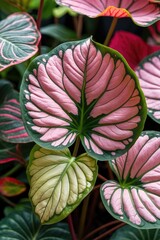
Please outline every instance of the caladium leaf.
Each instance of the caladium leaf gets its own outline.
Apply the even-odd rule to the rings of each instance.
[[[160,89],[160,82],[159,84],[160,78],[160,51],[158,51],[148,56],[140,62],[139,66],[136,70],[136,73],[139,79],[141,87],[143,91],[146,98],[147,105],[148,111],[148,115],[155,121],[159,123],[160,123],[160,97],[159,93]]]
[[[38,44],[40,40],[40,34],[37,28],[36,24],[34,20],[29,14],[25,13],[15,13],[0,22],[0,71],[1,71],[10,66],[13,65],[17,64],[30,58],[38,51]]]
[[[21,115],[20,107],[20,103],[15,99],[10,99],[0,106],[0,120],[1,118],[0,125],[0,138],[5,141],[16,143],[22,143],[31,142],[32,140],[29,136],[24,127]]]
[[[106,181],[101,187],[101,197],[104,204],[106,208],[114,217],[131,225],[138,228],[160,228],[160,160],[160,133],[152,131],[148,132],[143,132],[136,142],[128,152],[120,157],[110,162],[110,166],[115,173],[119,181],[120,182],[112,181]]]
[[[54,223],[59,221],[63,219],[69,215],[80,203],[85,196],[91,191],[94,186],[96,180],[98,169],[97,165],[97,161],[86,154],[83,154],[77,157],[72,157],[68,148],[62,151],[56,151],[44,149],[37,145],[36,144],[31,153],[30,162],[28,168],[28,173],[30,184],[30,192],[29,194],[34,207],[35,207],[35,211],[39,216],[42,223]]]
[[[62,44],[48,54],[37,57],[31,64],[25,73],[21,87],[21,104],[23,120],[29,133],[37,144],[45,148],[54,149],[62,149],[72,145],[77,137],[80,137],[82,144],[89,155],[101,160],[111,159],[122,154],[128,150],[133,144],[142,131],[146,116],[146,103],[135,74],[129,67],[123,57],[117,52],[109,48],[95,42],[90,38],[84,40]]]
[[[150,239],[159,240],[160,238],[160,229],[138,229],[128,225],[125,226],[117,230],[112,236],[109,240],[152,240]]]
[[[11,197],[16,196],[22,193],[26,190],[26,187],[24,183],[14,178],[10,177],[3,177],[5,178],[0,178],[0,194],[5,195],[3,196]]]
[[[148,26],[152,24],[160,19],[160,9],[158,4],[152,3],[147,0],[116,0],[104,0],[98,1],[100,0],[94,0],[94,2],[91,0],[80,0],[82,1],[76,0],[55,0],[58,4],[70,7],[73,10],[79,13],[86,15],[90,17],[94,17],[107,16],[120,18],[127,17],[131,17],[134,22],[138,25],[143,26]]]
[[[29,240],[33,239],[38,240],[66,240],[71,240],[71,237],[68,226],[67,224],[62,222],[52,225],[45,226],[40,224],[40,222],[36,215],[27,209],[22,209],[24,210],[15,211],[10,214],[6,217],[0,221],[0,239],[7,240],[11,240],[15,239],[22,240]]]
[[[156,45],[151,45],[147,44],[144,40],[135,34],[125,31],[117,31],[114,35],[110,42],[109,47],[110,47],[116,50],[122,54],[125,58],[132,69],[135,70],[135,69],[142,60],[147,56],[159,50],[160,50],[160,46]],[[121,43],[121,44],[118,43],[122,42]]]

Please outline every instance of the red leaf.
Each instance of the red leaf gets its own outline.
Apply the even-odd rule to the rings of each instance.
[[[0,179],[0,193],[5,196],[10,197],[15,196],[20,194],[26,190],[26,188],[25,184],[18,180],[14,178],[10,177],[5,177]]]
[[[110,47],[120,52],[124,57],[125,58],[132,69],[135,69],[136,67],[142,59],[154,52],[160,50],[160,46],[151,46],[144,42],[141,38],[134,34],[128,32],[122,31],[118,31],[112,39],[110,43]]]

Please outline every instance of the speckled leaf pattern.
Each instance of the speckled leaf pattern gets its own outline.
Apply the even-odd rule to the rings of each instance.
[[[116,159],[111,161],[110,165],[113,170],[118,178],[119,182],[113,181],[107,181],[102,185],[101,190],[101,194],[102,200],[107,210],[116,218],[134,226],[138,228],[160,228],[160,156],[160,132],[149,131],[147,132],[143,132],[131,149],[127,153]]]
[[[37,28],[36,24],[34,20],[29,14],[25,13],[15,13],[0,22],[0,71],[1,71],[10,66],[16,64],[18,64],[32,57],[38,50],[38,45],[40,38],[40,34]]]
[[[42,223],[54,223],[59,221],[63,219],[69,215],[80,203],[85,196],[91,191],[94,186],[97,176],[98,169],[97,165],[97,161],[86,154],[83,154],[75,158],[71,156],[69,149],[66,149],[62,151],[58,151],[48,150],[35,145],[31,153],[30,163],[28,169],[28,174],[30,181],[30,198],[34,207],[35,207],[35,211],[39,216]]]
[[[160,19],[160,9],[158,4],[149,2],[149,0],[117,0],[73,0],[56,0],[57,4],[64,5],[69,7],[73,10],[77,12],[88,16],[91,17],[108,16],[120,18],[127,17],[131,17],[134,22],[138,25],[146,27],[152,24]]]
[[[140,63],[138,69],[137,67],[136,73],[139,79],[141,87],[143,91],[146,98],[147,105],[148,111],[149,116],[154,120],[159,123],[160,123],[160,76],[160,51],[154,53],[153,54],[148,56]]]
[[[151,239],[155,240],[159,240],[160,238],[160,229],[138,229],[128,225],[127,225],[123,227],[118,229],[118,230],[114,232],[112,236],[109,240],[151,240]]]
[[[0,139],[1,139],[8,142],[17,143],[22,143],[31,142],[32,140],[29,136],[24,127],[24,125],[22,119],[20,108],[20,103],[16,100],[18,99],[11,99],[9,100],[0,106]]]
[[[90,38],[84,40],[62,44],[56,48],[47,55],[43,55],[35,59],[26,71],[21,88],[21,102],[22,114],[25,125],[29,133],[37,144],[45,148],[54,149],[62,149],[72,145],[77,137],[80,137],[82,143],[88,154],[95,158],[102,160],[111,159],[124,153],[130,148],[138,137],[143,128],[146,116],[146,105],[144,97],[135,74],[128,66],[123,58],[118,52],[97,43]]]
[[[25,209],[17,211],[14,211],[6,217],[1,220],[0,223],[0,239],[3,240],[32,240],[30,239],[39,240],[71,240],[71,237],[67,223],[61,222],[56,224],[48,225],[41,225],[41,224],[38,218],[30,209]]]

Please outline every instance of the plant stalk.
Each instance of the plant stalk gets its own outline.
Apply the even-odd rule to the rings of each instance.
[[[72,236],[72,240],[78,240],[76,235],[75,232],[74,228],[71,214],[67,217],[67,219],[68,223],[71,235]]]
[[[117,220],[114,220],[114,221],[107,223],[95,229],[84,237],[82,240],[91,239],[91,236],[95,234],[104,229],[113,225],[118,224],[118,227],[121,223],[122,225],[122,223],[119,222],[121,221]],[[97,238],[95,238],[95,240],[99,239]],[[109,230],[110,232],[113,228],[110,230]],[[119,225],[118,223],[120,223]]]
[[[40,32],[40,30],[42,19],[42,13],[44,4],[44,0],[40,0],[40,5],[38,9],[37,23],[37,27]],[[39,46],[39,54],[41,54],[41,41],[40,39]]]
[[[37,23],[37,26],[40,31],[40,29],[42,18],[42,13],[44,4],[44,0],[40,0],[40,5],[38,9]]]
[[[105,236],[106,237],[108,235],[109,235],[115,231],[116,230],[125,225],[125,223],[121,223],[116,226],[107,231],[95,238],[92,240],[103,240]]]
[[[84,199],[82,209],[82,213],[80,219],[79,226],[80,226],[78,235],[78,239],[81,239],[83,237],[84,233],[85,224],[87,213],[89,203],[90,195],[89,195]]]
[[[4,196],[0,195],[0,198],[5,202],[11,206],[14,207],[17,205],[10,200]]]
[[[107,46],[108,46],[109,43],[114,31],[118,21],[118,19],[119,18],[115,17],[113,19],[110,27],[105,40],[103,44]]]
[[[77,27],[76,31],[77,35],[77,38],[80,39],[82,35],[83,21],[83,15],[79,15],[78,18],[77,23]]]
[[[80,138],[78,137],[77,136],[74,148],[72,155],[74,157],[76,157],[78,153],[80,142]]]
[[[9,171],[0,177],[2,178],[7,177],[13,174],[17,171],[23,166],[19,164],[16,164],[18,165],[14,165],[16,166],[14,167]]]

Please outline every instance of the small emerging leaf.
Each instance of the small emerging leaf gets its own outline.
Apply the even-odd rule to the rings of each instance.
[[[110,162],[110,166],[115,173],[119,181],[120,182],[112,181],[106,181],[101,187],[101,197],[104,204],[106,208],[114,217],[131,225],[135,227],[145,229],[156,228],[160,228],[160,132],[147,132],[143,132],[136,142],[128,152],[120,157]]]
[[[37,144],[33,149],[31,153],[31,159],[30,163],[28,167],[28,174],[30,181],[30,197],[36,212],[39,216],[42,223],[54,223],[59,221],[63,219],[69,215],[80,203],[83,199],[92,189],[95,183],[98,169],[96,160],[95,160],[86,154],[83,154],[75,158],[70,155],[69,149],[65,149],[64,151],[57,151],[49,150],[39,147]]]
[[[26,188],[25,184],[18,180],[14,178],[10,177],[3,177],[5,178],[0,178],[0,194],[5,195],[3,196],[11,197],[16,196],[22,193],[26,190]]]
[[[38,57],[34,60],[25,73],[21,87],[21,104],[23,120],[29,133],[37,144],[45,148],[54,149],[63,149],[72,145],[78,136],[88,154],[97,159],[104,160],[109,160],[126,152],[133,144],[139,135],[143,128],[146,117],[146,105],[144,97],[135,74],[129,67],[123,57],[117,52],[109,48],[95,42],[91,38],[80,41],[64,43],[59,46],[49,53]]]

